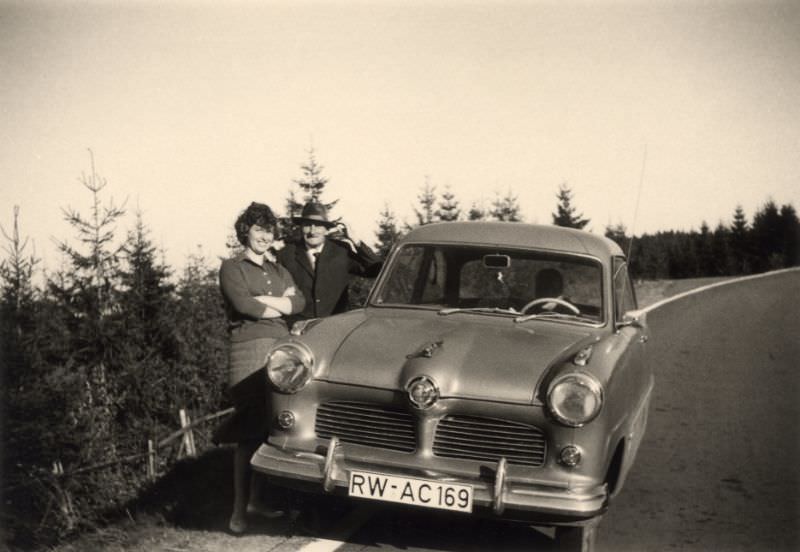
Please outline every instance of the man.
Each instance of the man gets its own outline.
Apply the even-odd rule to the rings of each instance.
[[[535,290],[536,298],[547,298],[564,299],[563,295],[564,286],[563,277],[560,271],[554,268],[544,268],[537,273],[535,279]],[[557,308],[558,303],[552,302],[547,302],[540,307],[544,311],[552,311]]]
[[[537,298],[560,298],[563,292],[564,285],[562,275],[557,269],[551,268],[544,268],[538,272],[535,278],[535,293]]]
[[[382,263],[379,257],[373,253],[371,249],[362,242],[356,243],[350,238],[346,225],[329,220],[325,206],[313,201],[305,204],[299,217],[293,217],[291,221],[300,226],[302,238],[299,242],[287,244],[278,254],[278,261],[289,270],[297,287],[307,299],[305,309],[293,319],[298,320],[328,316],[346,311],[348,307],[348,288],[353,276],[375,277],[379,273]],[[335,228],[339,228],[342,233],[336,240],[327,236]]]

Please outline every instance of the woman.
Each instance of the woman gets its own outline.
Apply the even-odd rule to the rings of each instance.
[[[244,247],[244,252],[222,262],[219,275],[221,290],[225,301],[230,330],[229,387],[235,408],[234,415],[219,427],[213,439],[218,443],[236,443],[234,462],[234,503],[229,528],[232,533],[241,534],[247,529],[247,513],[255,511],[269,515],[268,511],[259,506],[258,485],[249,465],[250,459],[261,442],[267,437],[269,415],[267,405],[266,382],[262,369],[267,352],[276,339],[288,333],[287,325],[282,317],[302,311],[306,302],[302,294],[296,292],[294,281],[287,270],[276,263],[269,250],[274,240],[277,221],[269,206],[253,202],[238,218],[235,224],[236,237]]]

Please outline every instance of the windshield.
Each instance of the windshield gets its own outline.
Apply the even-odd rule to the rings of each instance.
[[[410,306],[439,309],[442,315],[474,308],[476,312],[513,315],[526,314],[561,320],[567,317],[590,323],[603,322],[602,268],[599,262],[593,259],[571,255],[562,255],[537,251],[479,246],[410,244],[402,247],[394,258],[372,300],[372,305],[387,306]]]

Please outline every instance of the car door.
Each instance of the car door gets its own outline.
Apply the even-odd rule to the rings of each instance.
[[[646,427],[648,406],[653,383],[653,377],[646,357],[646,343],[649,337],[648,329],[644,317],[640,317],[636,322],[632,322],[630,313],[637,310],[637,303],[634,289],[628,271],[628,266],[624,257],[615,257],[613,261],[614,279],[614,316],[618,337],[622,340],[625,351],[618,360],[617,373],[620,379],[618,383],[627,396],[626,405],[626,455],[623,472],[630,466],[643,436]]]

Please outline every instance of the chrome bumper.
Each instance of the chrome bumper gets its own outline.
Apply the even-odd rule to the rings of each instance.
[[[515,480],[507,476],[507,463],[504,457],[496,465],[494,483],[481,479],[472,479],[444,474],[439,471],[434,475],[416,470],[413,475],[437,481],[469,485],[473,486],[473,504],[491,509],[498,516],[509,510],[532,513],[574,520],[588,519],[602,514],[606,508],[608,496],[606,485],[584,488],[570,488],[566,485],[535,483]],[[268,476],[278,478],[319,484],[319,490],[331,493],[339,488],[347,493],[351,470],[375,471],[389,475],[407,476],[412,475],[410,471],[401,471],[394,467],[346,458],[337,438],[333,436],[325,455],[299,451],[284,450],[270,444],[262,444],[251,459],[253,469]]]

